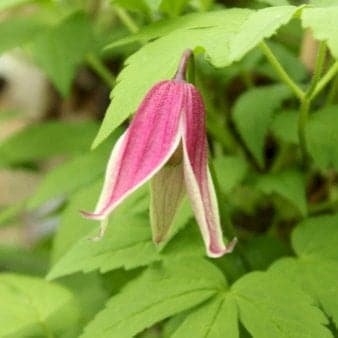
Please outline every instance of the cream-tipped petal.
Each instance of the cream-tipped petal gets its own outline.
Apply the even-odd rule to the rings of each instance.
[[[126,132],[121,137],[116,144],[112,152],[106,172],[105,179],[100,198],[95,210],[93,213],[83,212],[84,217],[101,220],[107,217],[124,199],[158,172],[161,168],[169,159],[175,151],[179,144],[181,137],[180,123],[185,84],[174,81],[163,81],[154,86],[148,93],[143,100]]]
[[[185,96],[183,124],[183,140],[184,172],[187,191],[190,200],[205,243],[208,257],[219,257],[233,250],[234,243],[232,242],[230,246],[226,247],[223,241],[222,229],[220,224],[219,213],[215,191],[208,167],[208,155],[206,134],[205,127],[205,111],[202,99],[199,93],[195,87],[187,84]]]

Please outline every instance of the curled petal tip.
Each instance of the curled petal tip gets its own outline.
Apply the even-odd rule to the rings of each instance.
[[[211,246],[210,247],[208,252],[208,256],[214,258],[222,257],[223,255],[227,254],[232,253],[238,241],[237,237],[235,237],[222,249],[216,249]]]
[[[101,220],[105,218],[105,216],[100,214],[93,213],[81,210],[79,211],[80,213],[84,218],[96,220]]]

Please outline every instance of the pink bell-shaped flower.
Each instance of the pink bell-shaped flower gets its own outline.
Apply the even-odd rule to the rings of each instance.
[[[188,49],[183,55],[177,72],[174,79],[159,82],[150,89],[141,103],[129,127],[116,143],[112,151],[106,171],[105,179],[100,198],[93,213],[81,212],[85,217],[98,220],[106,220],[109,214],[127,197],[147,181],[151,179],[151,222],[154,242],[159,243],[165,239],[183,195],[186,189],[189,198],[206,247],[207,255],[211,257],[219,257],[232,251],[236,243],[236,238],[226,246],[224,245],[215,190],[208,167],[208,152],[205,125],[205,110],[202,98],[196,87],[184,80],[187,64],[192,52]]]

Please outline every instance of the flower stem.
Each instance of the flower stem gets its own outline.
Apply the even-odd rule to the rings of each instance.
[[[284,69],[276,57],[268,46],[265,42],[261,42],[260,47],[263,53],[266,57],[280,78],[294,93],[299,99],[303,99],[304,95],[304,93],[299,87],[290,77]]]
[[[315,88],[312,94],[311,99],[314,99],[325,87],[333,78],[337,73],[338,71],[338,61],[336,61],[326,73],[318,83]]]
[[[183,53],[181,59],[176,73],[174,77],[175,80],[180,81],[185,81],[186,76],[186,72],[188,64],[189,61],[192,56],[192,50],[190,49],[186,49]]]
[[[307,149],[306,138],[305,131],[306,133],[306,126],[311,105],[311,101],[313,100],[315,91],[317,87],[320,82],[320,78],[325,60],[326,52],[326,46],[325,42],[321,42],[319,46],[317,57],[316,59],[316,63],[313,75],[310,85],[304,96],[301,100],[298,122],[298,134],[303,163],[304,166],[306,166],[308,161]]]
[[[139,31],[139,27],[128,13],[127,11],[126,11],[122,8],[118,6],[115,6],[114,8],[117,15],[120,20],[126,27],[131,33],[136,33]]]
[[[115,84],[115,78],[108,68],[106,67],[99,57],[98,57],[94,54],[89,54],[87,57],[87,62],[90,66],[100,77],[110,88],[113,88]]]

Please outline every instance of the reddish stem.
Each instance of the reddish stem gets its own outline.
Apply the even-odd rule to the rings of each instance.
[[[182,56],[176,73],[174,77],[174,80],[181,81],[185,81],[185,76],[187,67],[189,60],[192,55],[192,50],[190,49],[186,49],[188,50],[185,50]]]

